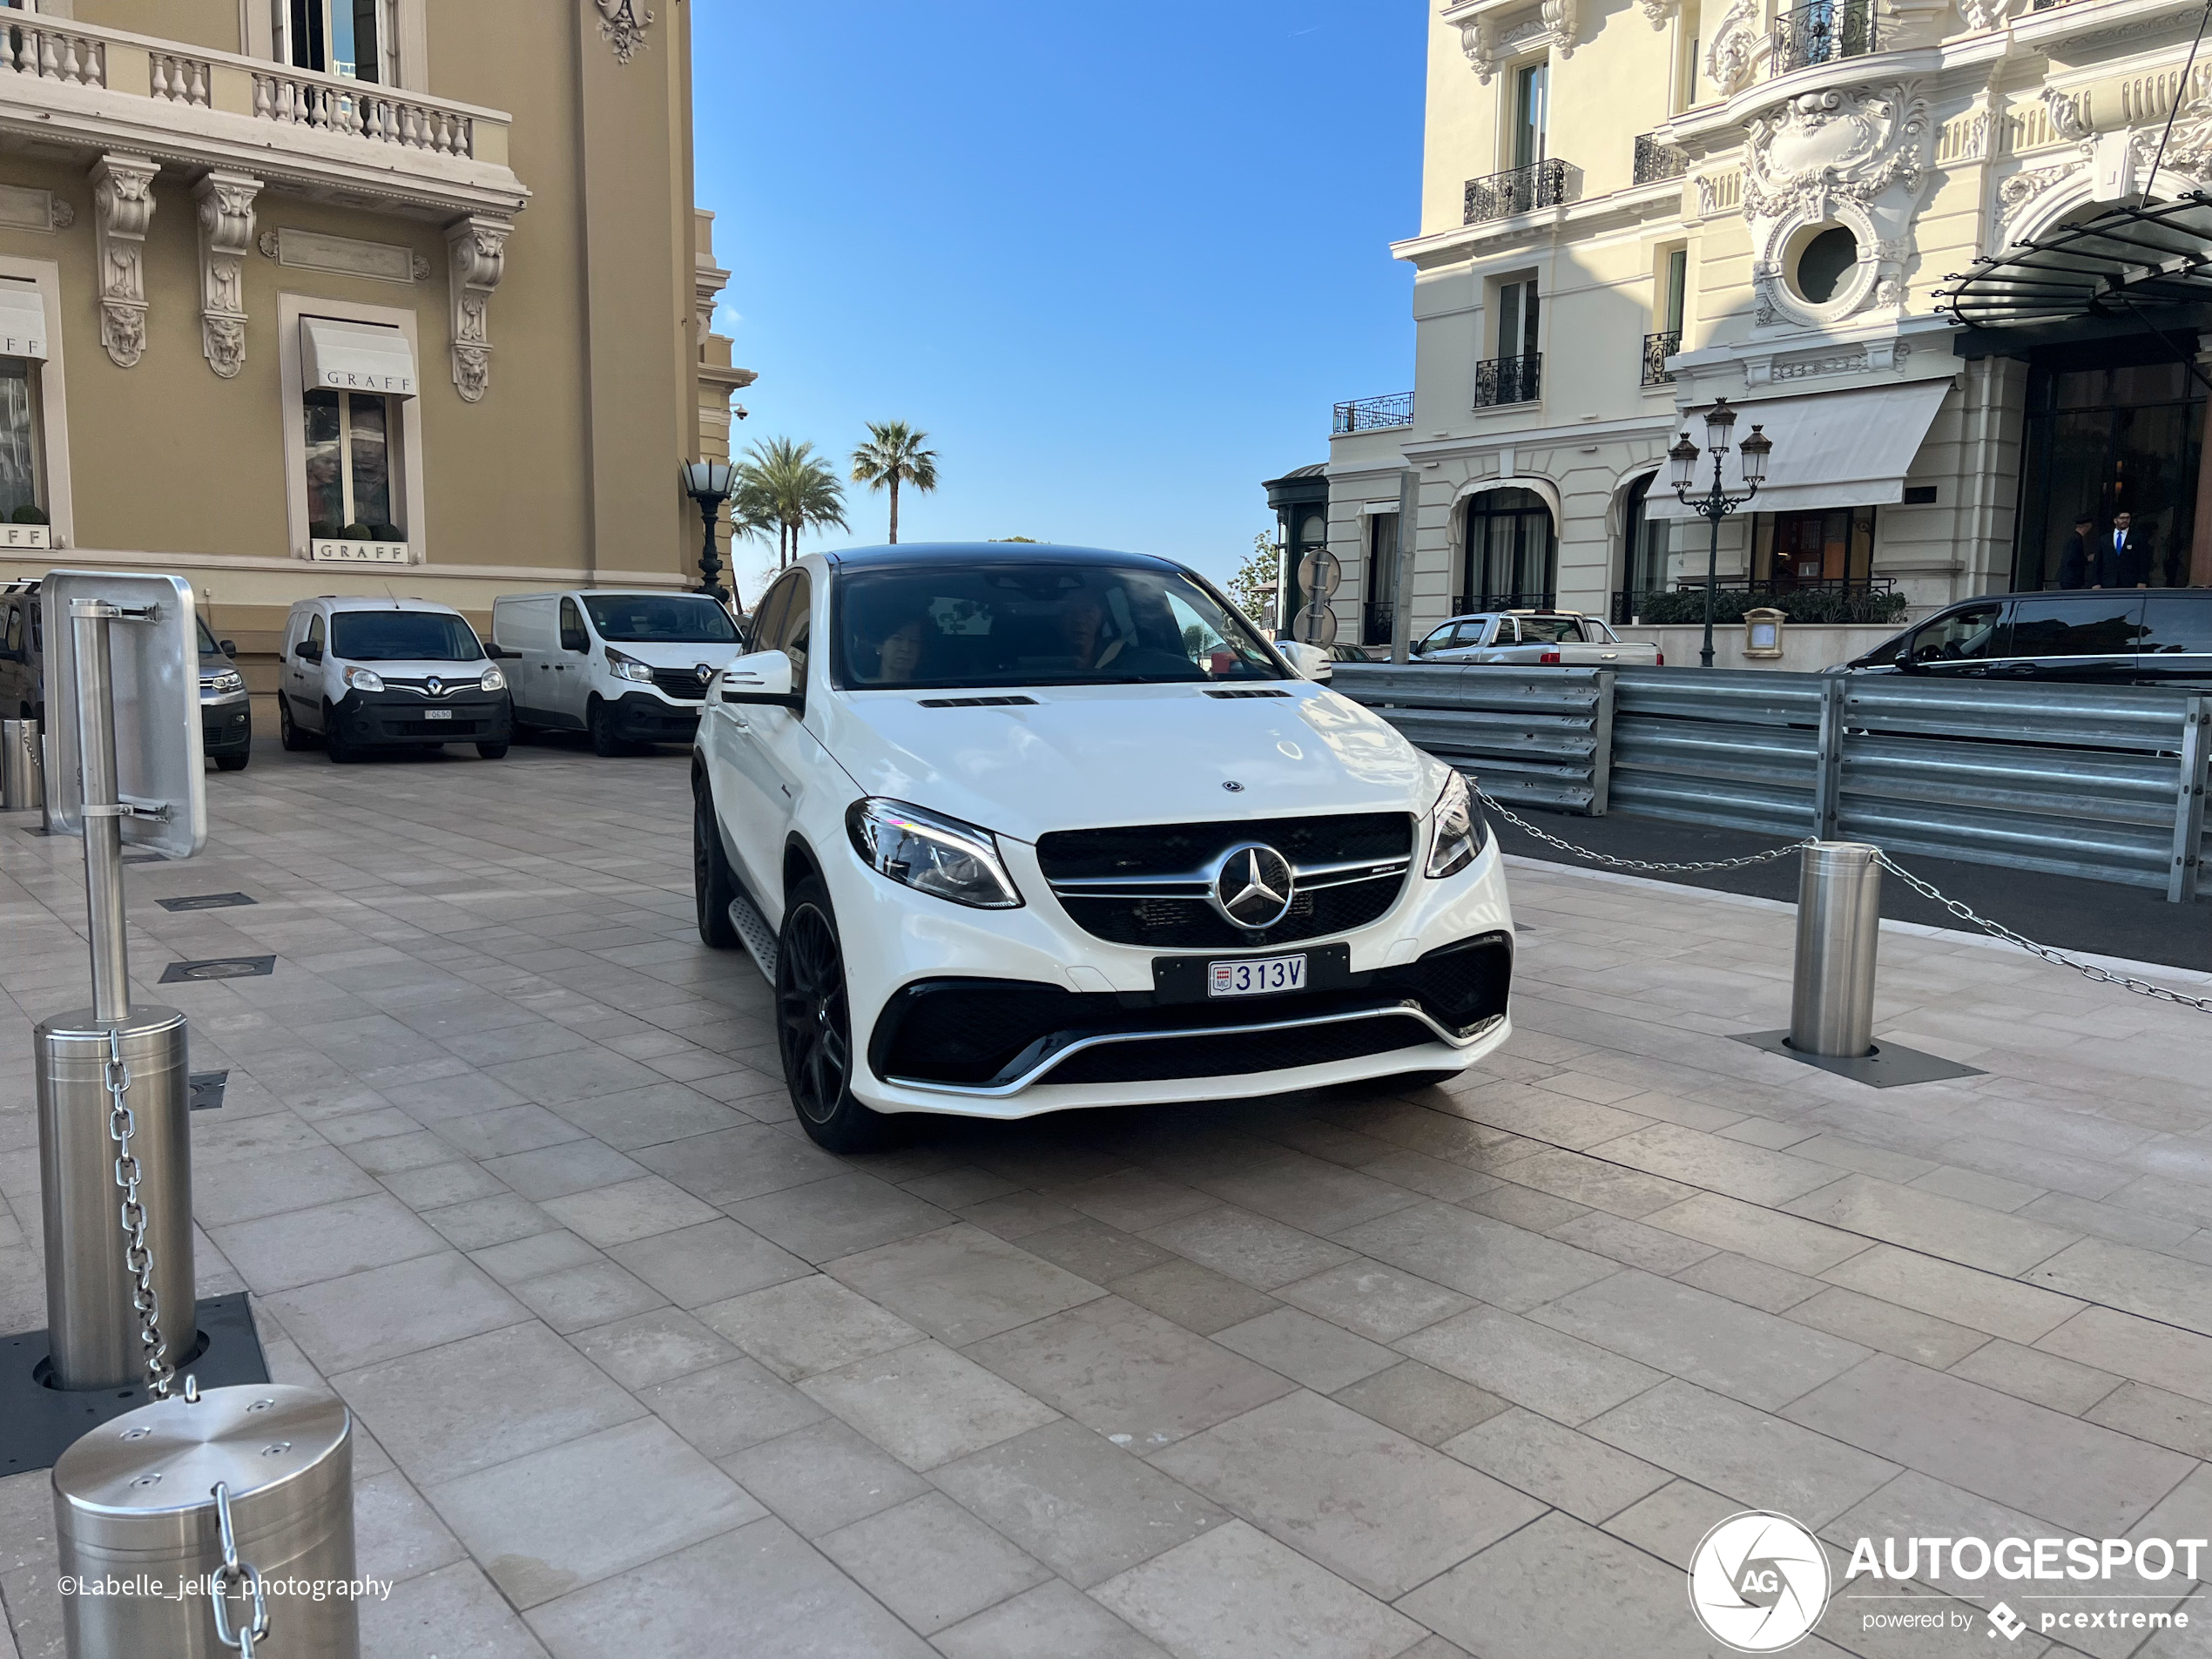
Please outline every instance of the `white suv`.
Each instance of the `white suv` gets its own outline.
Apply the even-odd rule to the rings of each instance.
[[[289,610],[279,677],[279,720],[281,745],[289,752],[307,748],[319,737],[332,762],[345,763],[374,748],[437,746],[450,742],[472,742],[485,759],[507,754],[514,724],[505,675],[489,658],[469,621],[453,608],[417,599],[324,597],[296,602]]]
[[[1507,1039],[1514,932],[1499,857],[1460,773],[1415,749],[1377,716],[1294,672],[1320,651],[1270,645],[1201,577],[1158,557],[1031,545],[904,545],[803,558],[763,597],[739,657],[715,678],[694,752],[695,885],[701,937],[718,948],[745,944],[772,982],[781,1062],[801,1125],[821,1145],[852,1150],[879,1138],[887,1114],[934,1112],[1010,1118],[1070,1107],[1254,1096],[1382,1076],[1432,1082],[1462,1069]]]

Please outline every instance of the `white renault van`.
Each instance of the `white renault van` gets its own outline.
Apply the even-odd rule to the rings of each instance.
[[[507,678],[489,658],[472,626],[456,609],[418,599],[324,597],[295,602],[288,615],[280,678],[280,732],[283,748],[300,751],[319,736],[332,761],[343,764],[374,748],[434,746],[472,741],[483,759],[497,759],[508,752],[514,724]]]
[[[663,591],[577,590],[498,597],[493,605],[493,649],[508,664],[518,725],[589,732],[596,754],[611,757],[634,743],[692,742],[706,691],[716,672],[740,650],[737,627],[728,610],[711,596]]]

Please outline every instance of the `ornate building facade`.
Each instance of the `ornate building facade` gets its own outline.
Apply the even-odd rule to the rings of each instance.
[[[1704,577],[1710,534],[1655,477],[1674,438],[1722,395],[1774,441],[1769,487],[1721,529],[1720,572],[1739,584],[1900,591],[1918,609],[1986,591],[2056,585],[2060,548],[2081,513],[2102,528],[2125,509],[2148,545],[2153,584],[2212,581],[2199,508],[2206,380],[2195,361],[2212,307],[2060,318],[2014,329],[1962,327],[1943,307],[1952,278],[1979,259],[2125,204],[2174,197],[2212,182],[2212,52],[2182,84],[2203,5],[2161,0],[1449,0],[1431,17],[1421,227],[1392,251],[1414,269],[1415,390],[1338,406],[1330,462],[1330,541],[1345,571],[1335,604],[1340,637],[1388,638],[1383,552],[1399,546],[1401,482],[1411,474],[1413,633],[1459,610],[1547,603],[1631,617],[1644,595]]]
[[[61,566],[115,565],[187,576],[251,657],[272,641],[294,597],[392,589],[483,613],[500,590],[610,583],[677,588],[697,577],[698,510],[676,487],[680,461],[727,452],[731,393],[751,381],[711,326],[722,271],[692,192],[689,3],[637,0],[14,0],[0,12],[0,580]]]

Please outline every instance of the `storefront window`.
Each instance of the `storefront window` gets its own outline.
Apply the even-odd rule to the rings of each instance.
[[[1779,590],[1813,586],[1845,587],[1867,583],[1871,571],[1875,510],[1871,506],[1760,516],[1755,529],[1754,575]]]
[[[403,541],[404,535],[394,523],[390,453],[395,412],[392,400],[381,396],[317,388],[306,394],[304,402],[307,486],[311,536],[322,539]]]
[[[25,359],[0,357],[0,518],[11,518],[17,509],[39,507],[37,451],[30,363]]]

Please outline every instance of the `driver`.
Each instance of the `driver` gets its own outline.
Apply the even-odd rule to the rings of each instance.
[[[906,683],[914,678],[922,658],[925,633],[925,619],[916,617],[885,636],[879,647],[878,682],[888,685]]]
[[[1060,622],[1063,637],[1081,671],[1090,672],[1105,669],[1121,652],[1127,640],[1116,637],[1100,649],[1100,636],[1106,619],[1105,606],[1096,595],[1086,588],[1073,594],[1062,607]]]

